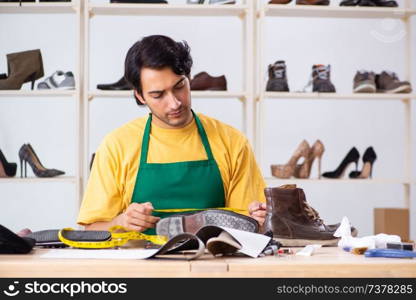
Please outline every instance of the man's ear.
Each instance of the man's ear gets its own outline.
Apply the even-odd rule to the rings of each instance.
[[[134,95],[136,99],[136,100],[141,101],[139,102],[143,105],[147,104],[146,103],[144,99],[136,89],[134,91]]]

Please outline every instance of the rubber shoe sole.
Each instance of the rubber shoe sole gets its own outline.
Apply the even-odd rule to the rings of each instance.
[[[201,228],[208,225],[221,226],[251,232],[258,232],[259,226],[256,220],[247,216],[229,211],[221,210],[207,210],[189,215],[175,215],[161,219],[156,225],[156,234],[166,236],[169,238],[182,233],[189,233],[194,234]]]
[[[283,246],[288,247],[302,247],[307,245],[316,244],[324,246],[337,246],[339,239],[334,237],[334,239],[326,240],[319,240],[299,239],[292,239],[275,237],[273,239],[276,241],[280,242]]]

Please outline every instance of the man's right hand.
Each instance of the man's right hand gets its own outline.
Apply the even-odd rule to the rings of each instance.
[[[156,223],[161,219],[151,215],[154,208],[150,202],[144,203],[131,203],[126,210],[126,211],[121,214],[114,219],[115,225],[119,225],[129,230],[132,230],[140,232],[144,231],[150,228],[154,228]]]

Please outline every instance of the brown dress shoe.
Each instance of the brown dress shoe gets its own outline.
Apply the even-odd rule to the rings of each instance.
[[[336,245],[339,239],[333,236],[338,224],[333,225],[330,227],[323,222],[316,210],[308,205],[303,189],[297,188],[294,184],[275,188],[266,188],[265,193],[267,204],[265,226],[264,231],[273,231],[273,238],[281,243],[285,246],[304,246],[309,244]]]
[[[330,1],[328,0],[297,0],[296,3],[296,4],[305,5],[329,5]]]
[[[194,76],[190,83],[191,90],[220,90],[224,91],[227,90],[227,83],[226,79],[224,75],[216,77],[211,76],[206,72],[201,72]]]

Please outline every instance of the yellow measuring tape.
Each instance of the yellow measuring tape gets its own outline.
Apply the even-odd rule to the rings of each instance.
[[[127,231],[124,227],[120,226],[114,226],[109,229],[109,231],[111,234],[111,240],[105,241],[77,241],[71,240],[65,237],[65,233],[68,231],[73,231],[73,228],[66,228],[62,229],[58,232],[58,236],[61,242],[69,246],[74,248],[95,249],[103,249],[110,248],[119,247],[125,244],[130,240],[146,240],[154,244],[158,245],[162,245],[166,243],[168,239],[164,236],[158,235],[147,235],[139,232],[133,231]],[[208,209],[200,209],[190,208],[188,209],[155,209],[154,212],[160,212],[173,213],[195,211],[202,211]],[[231,208],[209,208],[212,209],[223,210],[237,212],[242,212],[246,210]]]

